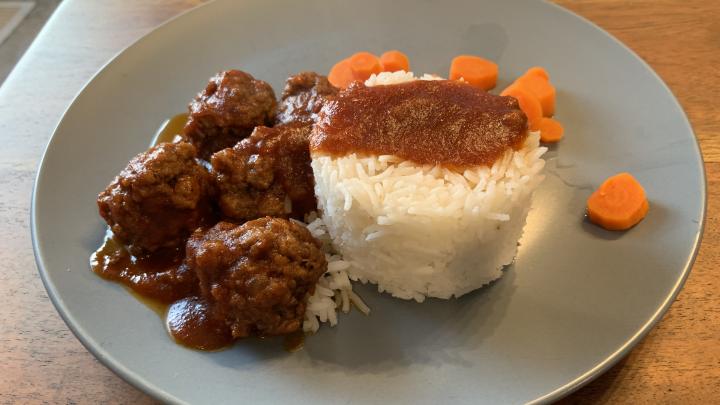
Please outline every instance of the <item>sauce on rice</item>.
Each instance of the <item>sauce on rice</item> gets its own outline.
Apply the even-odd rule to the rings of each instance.
[[[375,86],[370,87],[357,83],[351,86],[323,107],[311,137],[311,150],[335,156],[343,156],[354,153],[364,156],[373,155],[392,155],[421,164],[436,164],[451,168],[462,168],[470,166],[491,165],[510,148],[519,149],[527,136],[527,118],[514,98],[494,95],[461,82],[442,80],[432,81],[418,80],[399,84]]]

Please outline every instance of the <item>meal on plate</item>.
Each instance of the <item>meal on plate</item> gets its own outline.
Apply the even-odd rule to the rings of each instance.
[[[308,71],[289,77],[279,101],[269,84],[239,70],[227,70],[215,75],[190,104],[184,127],[172,141],[159,143],[133,158],[97,198],[99,213],[110,226],[105,242],[91,258],[92,269],[102,277],[123,283],[140,296],[167,305],[166,325],[177,342],[197,349],[219,349],[243,337],[286,335],[317,331],[322,323],[337,324],[337,311],[347,312],[353,306],[367,315],[370,310],[353,290],[353,281],[368,282],[395,297],[421,302],[428,297],[451,299],[479,288],[502,276],[502,268],[513,261],[530,206],[531,195],[542,181],[544,142],[558,142],[563,136],[563,128],[555,118],[555,90],[545,69],[533,67],[498,95],[487,92],[496,86],[498,65],[476,56],[460,55],[452,61],[448,81],[436,75],[414,76],[405,55],[393,50],[379,57],[362,51],[336,64],[327,77]],[[647,204],[623,211],[611,205],[617,190],[643,190],[622,176],[587,203],[592,221],[617,229],[634,225],[647,212]],[[634,202],[644,199],[644,192],[628,198]]]

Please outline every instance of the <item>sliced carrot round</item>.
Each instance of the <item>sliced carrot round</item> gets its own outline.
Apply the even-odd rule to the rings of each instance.
[[[540,122],[539,126],[540,134],[540,141],[547,143],[553,143],[557,142],[561,140],[564,134],[564,129],[560,122],[552,118],[543,117]]]
[[[347,58],[335,64],[331,69],[328,75],[328,81],[334,86],[340,88],[346,88],[351,83],[355,80],[352,71],[350,67],[350,60],[351,59]]]
[[[498,74],[498,65],[491,61],[477,56],[467,55],[459,55],[452,60],[449,75],[449,80],[458,80],[462,78],[470,84],[487,91],[495,87],[497,82]]]
[[[650,208],[644,189],[636,179],[628,173],[620,173],[605,180],[595,192],[587,200],[587,211],[590,221],[608,230],[625,230],[635,225],[644,218]]]
[[[379,58],[374,54],[367,52],[358,52],[350,57],[350,66],[353,76],[356,80],[366,81],[372,74],[379,74],[382,70]]]
[[[547,71],[543,68],[539,66],[534,66],[536,67],[532,67],[525,72],[524,76],[538,76],[544,78],[544,79],[549,81],[550,77]]]
[[[515,83],[516,83],[530,92],[540,101],[543,111],[543,116],[548,117],[554,116],[556,99],[556,89],[548,80],[536,74],[527,74],[526,74],[517,79]]]
[[[403,53],[399,51],[395,50],[391,50],[384,53],[380,56],[380,62],[382,67],[382,71],[389,72],[393,72],[402,70],[406,71],[410,71],[409,64],[409,60],[407,56]]]
[[[527,117],[528,121],[528,127],[531,131],[535,131],[539,130],[541,121],[543,117],[541,104],[534,95],[533,95],[527,90],[517,84],[513,84],[506,88],[500,95],[503,96],[510,96],[518,100],[520,107]]]

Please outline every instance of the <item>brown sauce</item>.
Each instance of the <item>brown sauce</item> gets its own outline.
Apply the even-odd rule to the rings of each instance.
[[[109,230],[103,245],[91,255],[90,262],[91,269],[97,274],[104,278],[121,283],[143,297],[163,303],[169,303],[197,292],[197,282],[195,276],[181,265],[184,252],[180,249],[165,249],[146,256],[132,256],[113,236]]]
[[[206,301],[198,297],[186,297],[175,302],[169,306],[166,317],[167,330],[177,343],[191,348],[203,350],[218,350],[230,346],[234,341],[230,330],[223,320],[215,315]]]
[[[102,277],[122,284],[128,288],[135,297],[165,319],[168,331],[177,343],[199,350],[217,350],[231,345],[233,340],[229,329],[222,320],[212,315],[209,305],[198,297],[197,280],[193,274],[185,273],[182,266],[183,252],[177,249],[160,251],[147,256],[132,256],[113,236],[109,230],[103,244],[91,257],[90,264],[93,271]]]
[[[122,284],[128,288],[133,296],[165,320],[167,330],[176,343],[194,349],[209,351],[221,350],[230,346],[234,343],[230,330],[224,321],[214,316],[208,303],[198,296],[195,278],[192,284],[186,284],[169,282],[168,273],[179,269],[182,258],[180,253],[171,254],[162,251],[145,257],[136,257],[129,254],[121,244],[114,239],[112,233],[108,231],[103,244],[91,257],[90,264],[93,271],[102,277]],[[286,351],[293,352],[302,349],[305,335],[302,330],[283,336],[283,346]]]
[[[527,119],[514,98],[494,95],[460,82],[443,80],[439,81],[416,81],[394,85],[367,87],[363,85],[353,85],[325,105],[321,112],[311,138],[311,151],[337,156],[343,156],[353,153],[364,155],[392,155],[421,164],[435,164],[453,168],[492,164],[509,148],[520,148],[527,135]]]
[[[186,124],[188,119],[188,113],[181,113],[183,114],[178,114],[163,122],[153,138],[152,145],[156,145],[163,142],[173,142],[177,136],[182,133],[182,131]]]

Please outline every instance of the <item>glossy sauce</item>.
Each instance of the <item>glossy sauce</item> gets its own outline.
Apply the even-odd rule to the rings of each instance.
[[[229,329],[222,320],[213,314],[208,303],[198,296],[195,278],[191,278],[193,284],[185,283],[169,282],[168,273],[178,271],[182,258],[182,254],[172,255],[167,252],[141,257],[136,257],[129,254],[121,244],[114,239],[112,234],[109,230],[102,246],[91,255],[90,264],[93,271],[102,277],[122,284],[128,288],[133,296],[165,320],[167,330],[176,343],[194,349],[210,351],[220,350],[231,346],[234,342]],[[304,342],[304,333],[299,331],[283,337],[283,346],[289,353],[302,349]]]
[[[154,136],[151,145],[156,145],[163,142],[172,142],[180,135],[188,120],[188,113],[181,113],[183,114],[178,114],[167,120],[165,120]]]
[[[218,317],[213,315],[208,304],[198,296],[197,279],[182,266],[183,253],[176,249],[156,252],[150,255],[139,257],[129,254],[125,248],[113,238],[112,232],[108,231],[104,243],[91,257],[90,263],[93,271],[104,278],[121,283],[130,289],[133,295],[166,320],[167,329],[176,342],[188,347],[201,350],[217,350],[231,345],[233,341],[229,328]]]
[[[509,148],[519,148],[527,136],[527,119],[514,98],[494,95],[461,82],[444,80],[438,81],[418,81],[392,85],[368,87],[362,85],[353,85],[323,107],[311,138],[311,151],[337,156],[343,156],[353,153],[361,155],[392,155],[421,164],[437,164],[452,168],[460,168],[479,165],[491,165]]]
[[[132,256],[113,236],[109,230],[103,244],[98,250],[91,255],[90,262],[91,269],[97,274],[104,278],[121,283],[143,297],[165,303],[169,303],[197,292],[197,282],[194,274],[181,265],[184,253],[183,249],[164,249],[147,256]]]
[[[177,343],[192,348],[203,350],[218,350],[230,346],[233,342],[232,334],[223,319],[214,314],[207,302],[201,298],[192,296],[181,299],[169,306],[166,317],[166,324],[168,331]]]

